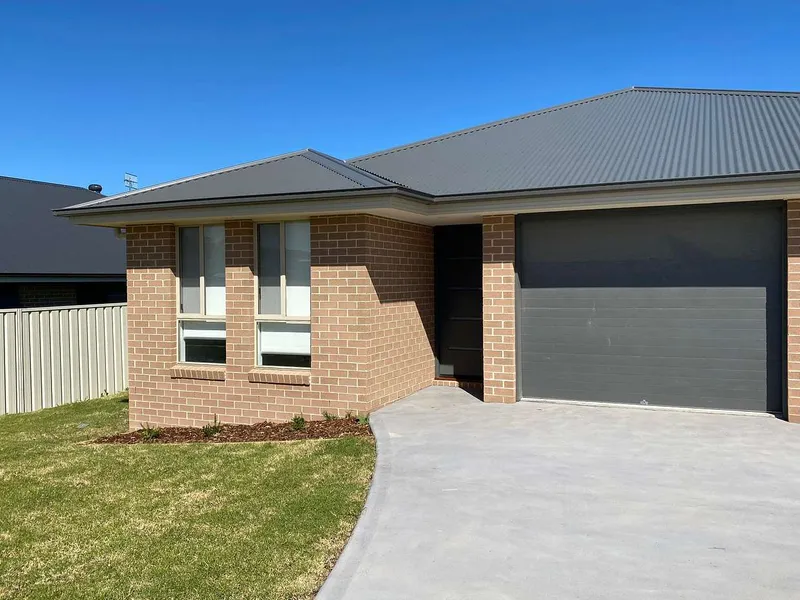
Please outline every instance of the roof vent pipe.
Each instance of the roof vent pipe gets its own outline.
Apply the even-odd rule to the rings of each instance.
[[[101,193],[102,191],[102,186],[99,184],[93,183],[88,186],[89,190],[97,193]]]

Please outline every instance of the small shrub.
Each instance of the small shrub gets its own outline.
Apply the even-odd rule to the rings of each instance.
[[[332,414],[327,411],[323,411],[322,415],[324,416],[325,421],[330,421],[337,420],[339,417],[336,415]]]
[[[212,437],[216,435],[221,432],[222,428],[222,424],[218,420],[217,416],[215,413],[213,423],[208,424],[203,426],[202,429],[203,433],[206,438]]]
[[[347,418],[348,420],[353,418],[352,412],[350,411],[348,411],[345,416],[346,420]]]
[[[161,434],[161,429],[157,427],[152,427],[148,424],[142,425],[140,430],[140,434],[143,440],[147,441],[151,441],[157,439]]]
[[[293,417],[291,422],[293,430],[298,431],[306,429],[306,422],[305,418],[301,415],[297,415]]]
[[[369,416],[370,415],[366,414],[365,415],[361,415],[357,416],[357,420],[359,424],[364,425],[368,425],[369,423]]]

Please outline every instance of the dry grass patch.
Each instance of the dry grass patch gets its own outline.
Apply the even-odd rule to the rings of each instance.
[[[291,599],[311,598],[339,554],[361,510],[374,466],[374,445],[371,438],[357,437],[284,443],[103,445],[80,443],[126,430],[127,404],[118,396],[0,419],[0,598],[163,599],[170,598]]]

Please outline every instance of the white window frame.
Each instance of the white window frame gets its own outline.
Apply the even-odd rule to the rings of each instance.
[[[186,321],[205,322],[226,322],[226,315],[206,315],[205,288],[205,258],[204,251],[205,241],[204,227],[209,226],[222,226],[224,232],[224,222],[210,222],[198,225],[190,224],[176,226],[175,248],[176,266],[176,338],[177,342],[176,349],[176,359],[178,363],[190,364],[224,366],[221,363],[200,363],[181,360],[181,323]],[[183,313],[181,305],[181,237],[180,230],[186,228],[198,228],[199,250],[199,295],[200,313]]]
[[[261,365],[259,324],[265,322],[306,324],[311,325],[311,316],[304,317],[286,316],[286,253],[285,224],[289,222],[309,222],[309,219],[292,219],[290,220],[269,220],[254,222],[253,232],[254,238],[254,268],[255,334],[255,362],[257,367],[269,369],[305,370],[309,371],[311,367],[294,367]],[[260,247],[259,226],[264,224],[279,225],[280,237],[279,241],[280,247],[280,292],[281,314],[260,314],[260,267],[259,263]]]

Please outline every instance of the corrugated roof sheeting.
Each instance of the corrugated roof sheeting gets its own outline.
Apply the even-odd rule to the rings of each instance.
[[[5,177],[0,177],[0,275],[17,274],[56,275],[124,275],[126,266],[125,241],[115,237],[114,232],[107,229],[77,226],[64,219],[54,216],[51,210],[65,205],[102,199],[100,194],[78,187]]]
[[[437,197],[452,195],[720,177],[800,172],[800,93],[644,88],[632,88],[555,107],[361,157],[346,162],[310,149],[216,171],[112,197],[105,201],[61,210],[143,206],[156,203],[244,198],[262,196],[402,187]]]
[[[532,114],[352,160],[352,164],[413,189],[436,195],[442,195],[725,176],[800,171],[800,94],[678,90],[651,88],[634,88]]]
[[[362,171],[356,167],[313,150],[305,150],[294,153],[202,175],[147,189],[114,197],[98,205],[103,207],[222,198],[232,198],[253,196],[384,187],[394,185],[379,177]]]

